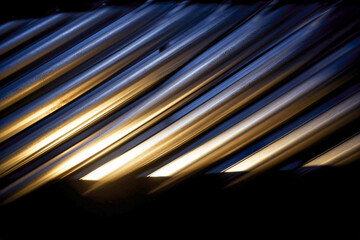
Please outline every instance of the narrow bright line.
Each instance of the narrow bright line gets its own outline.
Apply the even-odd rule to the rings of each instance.
[[[160,140],[159,139],[163,138],[163,134],[157,134],[133,148],[124,153],[101,166],[94,170],[88,174],[81,178],[81,180],[93,181],[97,181],[109,175],[117,172],[121,170],[126,168],[129,173],[132,169],[136,169],[136,165],[140,165],[142,161],[141,160],[148,157],[152,152],[156,150],[156,144],[159,144]],[[135,166],[131,165],[134,162]]]
[[[309,162],[304,165],[303,167],[307,167],[326,166],[332,166],[339,162],[348,156],[356,152],[360,151],[360,134],[357,134],[357,135],[328,151],[315,158]]]
[[[294,144],[297,139],[301,137],[304,132],[301,132],[297,131],[298,135],[292,134],[296,136],[296,138],[288,135],[282,138],[281,138],[264,148],[247,157],[241,161],[237,163],[231,167],[223,171],[224,172],[247,172],[252,170],[258,166],[265,163],[266,162],[273,158],[278,154],[279,154],[281,149],[285,149],[286,147],[290,147]]]
[[[138,157],[141,152],[139,152],[137,148],[135,148],[117,157],[103,165],[88,174],[81,178],[81,180],[93,181],[97,181],[114,172],[129,162],[137,157]]]
[[[154,172],[148,175],[148,177],[167,177],[173,175],[183,169],[187,166],[191,164],[194,160],[195,159],[191,156],[185,156],[184,158],[180,158],[168,164]]]
[[[148,175],[148,177],[167,177],[172,176],[176,174],[194,163],[202,159],[211,153],[220,148],[230,140],[234,137],[235,131],[228,130],[215,137],[202,145],[183,155],[171,162],[159,169]]]

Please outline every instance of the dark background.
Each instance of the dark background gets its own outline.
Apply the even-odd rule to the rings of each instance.
[[[351,232],[359,233],[359,184],[360,180],[359,163],[340,168],[324,168],[305,175],[282,171],[272,171],[243,184],[234,189],[222,189],[229,177],[217,174],[197,176],[169,190],[148,196],[145,191],[154,184],[149,179],[143,178],[126,182],[114,183],[106,190],[110,197],[104,200],[85,198],[73,187],[79,184],[76,180],[65,180],[47,185],[8,205],[0,207],[0,239],[25,239],[20,236],[33,237],[40,239],[52,239],[57,236],[72,239],[76,235],[81,239],[99,234],[100,239],[123,238],[127,233],[132,236],[163,237],[171,239],[182,234],[189,238],[198,232],[201,238],[218,233],[236,238],[249,234],[253,235],[274,233],[287,235],[291,237],[305,232],[309,238],[316,231],[322,234],[338,231],[344,235]],[[9,1],[0,8],[2,22],[14,19],[41,17],[56,11],[84,11],[96,8],[103,4],[121,4],[138,5],[142,1],[116,1],[58,0],[45,2],[37,1]]]
[[[6,206],[1,206],[2,230],[2,239],[21,239],[13,236],[32,236],[40,239],[55,235],[72,239],[72,236],[91,237],[98,233],[102,239],[108,239],[112,236],[119,238],[125,236],[157,236],[177,236],[185,233],[192,237],[197,232],[203,237],[218,234],[235,237],[250,233],[255,236],[272,233],[293,236],[305,233],[312,237],[315,233],[327,234],[337,232],[344,234],[358,232],[359,200],[359,163],[341,168],[324,168],[305,175],[298,175],[285,171],[272,171],[243,184],[234,189],[223,189],[223,184],[229,177],[217,174],[197,176],[169,190],[152,195],[145,194],[147,188],[154,184],[145,178],[125,183],[115,183],[104,190],[108,195],[105,201],[82,197],[72,186],[79,186],[79,182],[68,180],[48,185]]]
[[[45,16],[54,12],[85,11],[97,8],[103,4],[108,5],[121,5],[136,6],[146,1],[138,0],[70,0],[54,0],[48,1],[34,0],[30,1],[20,0],[22,1],[16,0],[12,1],[8,0],[1,3],[0,12],[0,22],[8,21],[12,19],[33,18],[41,17]],[[256,1],[246,0],[192,0],[189,2],[199,2],[204,3],[217,2],[222,3],[220,2],[245,3],[251,3]],[[279,2],[304,3],[311,2],[315,2],[310,0],[281,0]],[[341,2],[353,4],[358,2],[357,1],[349,0],[345,0]],[[156,2],[167,1],[169,0],[153,0]],[[336,0],[329,0],[328,2],[336,2]],[[174,0],[177,2],[182,2],[182,0]],[[268,2],[265,0],[263,0],[259,2]]]

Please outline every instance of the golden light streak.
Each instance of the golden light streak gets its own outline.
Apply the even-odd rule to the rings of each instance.
[[[320,94],[314,97],[309,97],[310,92],[320,85],[315,81],[309,78],[309,80],[300,85],[288,92],[280,98],[275,100],[260,110],[249,116],[245,119],[202,145],[187,153],[170,163],[150,174],[149,177],[166,177],[175,175],[184,169],[197,162],[199,169],[201,165],[205,165],[227,154],[229,154],[242,146],[244,146],[249,143],[263,133],[268,131],[299,111],[304,108],[313,101],[316,101]],[[257,164],[262,160],[258,157],[254,157],[253,162],[247,162],[240,165],[244,169],[249,169],[253,164]],[[284,143],[288,144],[291,140],[287,140]],[[322,87],[322,91],[327,88]],[[300,101],[304,99],[305,97],[306,101]],[[197,167],[191,166],[195,169]],[[326,92],[325,90],[322,94]]]
[[[191,155],[187,155],[182,158],[172,162],[163,167],[149,175],[147,176],[150,177],[166,177],[174,175],[178,172],[183,169],[187,166],[191,164],[195,161],[196,161],[196,156],[195,158]]]
[[[100,131],[88,137],[89,140],[86,139],[62,157],[66,159],[60,163],[56,166],[56,172],[59,172],[59,175],[66,172],[71,169],[85,162],[87,159],[95,157],[97,158],[102,155],[103,152],[111,148],[114,143],[114,139],[123,139],[132,132],[151,119],[154,115],[149,115],[142,119],[138,119],[133,121],[129,121],[128,124],[119,126],[115,123],[107,125],[105,131]],[[121,161],[122,158],[115,162]]]
[[[80,179],[85,180],[99,180],[105,177],[109,179],[111,174],[120,176],[130,172],[154,160],[158,157],[163,155],[167,152],[174,148],[186,139],[190,139],[203,130],[207,118],[211,116],[211,120],[207,123],[211,126],[213,122],[220,116],[225,115],[226,111],[218,114],[217,116],[212,116],[210,109],[218,104],[216,100],[210,101],[202,107],[192,112],[164,129],[130,150],[93,171]],[[205,151],[200,150],[181,159],[183,161],[174,162],[170,164],[170,167],[175,169],[185,167],[194,161],[194,154],[202,157],[200,153]],[[222,139],[218,137],[218,140],[214,140],[206,144],[206,148],[216,148],[220,144]],[[230,130],[229,136],[231,139],[232,133]]]
[[[156,134],[118,157],[103,165],[80,179],[83,180],[99,180],[113,173],[118,175],[128,173],[154,160],[172,149],[185,139],[188,139],[197,134],[200,129],[196,124],[200,122],[198,112],[192,112],[180,120],[175,122]],[[188,125],[192,122],[191,126]],[[208,108],[204,108],[203,111]]]
[[[357,154],[360,150],[360,134],[357,134],[357,135],[344,142],[315,158],[304,165],[303,167],[329,166],[334,166],[345,159],[352,156],[352,155]]]
[[[257,152],[252,155],[251,155],[235,165],[224,171],[222,172],[245,172],[250,171],[255,168],[259,165],[264,163],[268,160],[274,157],[278,154],[279,154],[279,150],[284,146],[288,147],[290,143],[296,139],[294,139],[289,138],[285,137],[281,139],[280,139],[272,144],[271,144]]]
[[[327,133],[332,131],[328,129],[335,128],[342,125],[342,121],[349,121],[353,118],[357,117],[360,113],[354,112],[349,113],[351,108],[352,112],[360,104],[360,93],[357,93],[352,97],[339,104],[326,112],[316,117],[293,131],[273,142],[246,158],[223,171],[224,172],[249,172],[267,164],[271,165],[271,162],[275,162],[281,159],[285,159],[286,157],[294,154],[309,145],[327,135]],[[347,113],[348,115],[345,119],[344,115]],[[340,120],[342,116],[344,120]]]
[[[126,101],[126,99],[132,91],[126,88],[116,95],[109,98],[105,101],[95,106],[85,108],[70,118],[64,121],[55,127],[50,126],[51,130],[45,133],[39,132],[40,135],[36,136],[36,141],[32,141],[26,144],[25,144],[15,151],[9,153],[3,158],[0,164],[0,176],[5,175],[14,170],[31,161],[69,137],[74,135],[79,131],[80,131],[93,122],[107,114],[109,112],[113,110],[114,106],[113,102],[118,101]],[[80,154],[84,156],[78,158],[83,161],[91,155],[87,154]],[[133,130],[125,130],[121,132],[123,133],[122,136],[124,136]],[[103,145],[103,147],[93,147],[100,151],[108,145]],[[135,124],[135,128],[139,127],[143,122]],[[148,85],[144,84],[142,85],[146,87]],[[87,102],[83,104],[87,106]],[[92,153],[92,150],[87,151]]]
[[[0,167],[4,170],[11,171],[25,164],[43,153],[53,146],[65,139],[69,136],[74,135],[78,130],[83,128],[91,122],[97,114],[100,107],[105,107],[101,105],[97,107],[86,112],[82,111],[78,114],[64,122],[59,126],[52,129],[40,137],[30,143],[23,146],[16,151],[12,153],[7,155],[2,161]],[[4,172],[0,171],[0,175]]]
[[[148,175],[148,177],[167,177],[172,176],[176,174],[204,157],[213,151],[214,151],[224,144],[232,139],[236,136],[236,131],[234,131],[230,130],[226,131],[195,149],[185,154],[154,172]],[[246,127],[246,123],[245,126],[241,127]]]
[[[144,143],[149,146],[148,147],[143,144],[142,145],[143,149],[141,151],[138,146],[132,149],[110,161],[98,168],[81,178],[81,180],[96,181],[114,172],[126,164],[133,160],[134,160],[139,157],[143,154],[144,148],[148,149],[153,146],[153,143],[150,141]]]

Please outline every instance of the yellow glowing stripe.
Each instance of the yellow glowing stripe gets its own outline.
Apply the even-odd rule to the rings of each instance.
[[[198,161],[210,153],[214,151],[233,139],[236,133],[230,129],[224,132],[216,137],[215,137],[202,145],[187,153],[176,159],[163,167],[152,173],[147,177],[166,177],[174,175],[189,166]]]
[[[349,114],[347,119],[351,119],[349,112],[349,110],[358,106],[359,102],[360,93],[357,94],[332,108],[286,135],[275,141],[227,169],[222,172],[247,172],[253,170],[266,163],[278,158],[283,158],[285,154],[291,154],[290,152],[294,153],[317,139],[320,136],[325,136],[325,130],[329,125],[327,124],[341,124],[341,121],[335,121],[343,116],[345,114]],[[302,142],[307,143],[300,148]],[[311,139],[311,141],[306,142],[305,139]],[[354,112],[354,117],[358,112]]]
[[[114,172],[129,162],[142,154],[142,150],[140,152],[137,146],[129,151],[110,161],[81,178],[81,180],[93,181],[97,181]]]
[[[135,161],[141,165],[141,160],[145,158],[150,155],[159,148],[160,142],[166,140],[167,134],[170,134],[166,131],[162,131],[145,141],[133,148],[96,169],[88,174],[81,178],[81,180],[89,180],[94,181],[99,180],[115,172],[121,168],[125,165],[133,161]],[[124,128],[121,134],[130,133],[133,128],[129,126],[128,130]],[[143,121],[136,125],[135,125],[134,129],[135,129],[145,122]],[[153,117],[154,117],[154,113],[144,120],[147,121]],[[127,168],[132,168],[132,167],[127,165]]]
[[[248,172],[254,169],[260,165],[265,163],[276,157],[283,152],[285,152],[285,149],[289,149],[297,144],[300,139],[307,137],[307,130],[311,129],[315,129],[320,123],[320,121],[318,122],[313,121],[308,123],[307,125],[303,125],[303,127],[299,128],[287,135],[281,138],[270,144],[239,162],[227,169],[222,172]]]
[[[190,156],[186,156],[183,158],[181,158],[176,161],[174,161],[170,163],[149,175],[147,176],[150,177],[165,177],[173,175],[179,171],[183,169],[187,166],[191,164],[191,163],[196,160]]]
[[[145,161],[147,162],[157,157],[155,156],[162,154],[159,152],[165,151],[172,146],[173,140],[176,141],[181,136],[186,137],[182,135],[187,131],[179,131],[190,123],[187,122],[198,116],[198,112],[188,115],[188,117],[169,126],[155,135],[121,155],[98,168],[81,178],[81,180],[85,180],[94,181],[99,180],[105,177],[109,177],[109,175],[119,173],[119,171],[123,171],[130,172],[135,169]],[[202,157],[202,153],[207,152],[202,149],[194,151],[190,154],[183,156],[169,165],[171,165],[165,169],[174,168],[174,170],[183,168]],[[223,143],[224,137],[220,137],[214,139],[206,144],[205,148],[210,149],[208,148],[216,149],[219,145]],[[232,131],[225,136],[231,138]],[[155,112],[150,118],[156,116]]]
[[[224,154],[228,154],[242,144],[245,144],[247,140],[252,138],[257,134],[248,129],[258,129],[259,132],[261,128],[266,126],[264,119],[269,119],[279,121],[283,115],[275,115],[277,118],[270,118],[275,110],[283,104],[292,104],[288,97],[295,97],[292,91],[299,92],[297,87],[282,97],[271,103],[260,111],[252,115],[200,146],[176,159],[170,163],[150,174],[148,177],[163,177],[174,176],[187,169],[193,168],[189,171],[194,171],[202,165],[207,165],[207,163],[212,161],[208,159],[216,159],[221,158]],[[326,132],[320,129],[325,129],[326,124],[333,124],[337,127],[335,119],[340,118],[353,108],[358,105],[360,95],[357,94],[338,105],[286,135],[272,143],[238,163],[223,171],[226,172],[239,172],[250,171],[267,162],[280,156],[284,158],[286,154],[293,154],[288,150],[291,149],[293,153],[299,150],[299,143],[305,142],[305,140],[311,138],[311,141],[307,141],[302,147],[323,136]],[[317,134],[315,139],[310,136]],[[338,124],[343,123],[338,120]],[[354,112],[354,117],[357,115]]]
[[[304,165],[303,167],[328,166],[331,166],[337,163],[347,157],[347,156],[357,152],[360,151],[360,134],[359,134],[332,149],[321,155],[312,160]]]

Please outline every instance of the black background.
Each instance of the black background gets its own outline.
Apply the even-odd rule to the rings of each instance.
[[[80,184],[74,180],[69,180],[50,184],[8,205],[1,207],[2,229],[2,239],[15,239],[23,235],[36,237],[38,239],[46,239],[50,236],[74,237],[72,236],[89,237],[99,234],[104,239],[108,239],[112,236],[123,237],[125,233],[134,236],[166,236],[175,236],[189,232],[189,237],[198,232],[202,236],[211,236],[218,233],[234,237],[249,233],[254,235],[273,232],[292,236],[309,231],[310,236],[317,232],[324,234],[339,232],[343,234],[358,232],[359,200],[359,163],[347,167],[337,168],[323,168],[305,175],[284,171],[272,171],[249,181],[233,189],[223,189],[228,177],[219,174],[198,176],[166,191],[151,195],[146,195],[147,186],[155,184],[145,178],[125,183],[115,183],[109,187],[107,191],[116,192],[115,196],[102,200],[83,197],[71,186]]]
[[[337,169],[324,168],[306,175],[297,175],[290,172],[272,171],[233,189],[222,189],[228,178],[220,175],[197,176],[167,191],[151,195],[146,195],[146,188],[152,184],[148,179],[140,179],[123,183],[115,183],[111,189],[117,189],[118,195],[111,200],[103,202],[82,197],[72,186],[77,184],[73,179],[49,184],[10,204],[0,207],[1,229],[0,239],[24,239],[19,236],[34,237],[38,239],[53,239],[53,237],[65,237],[73,240],[75,235],[80,239],[99,235],[100,239],[119,238],[133,239],[124,235],[129,233],[131,236],[162,237],[170,239],[183,234],[189,238],[195,234],[194,229],[200,238],[218,233],[236,238],[249,234],[253,235],[274,233],[287,235],[291,237],[307,232],[311,236],[315,230],[322,234],[340,231],[343,237],[346,233],[359,232],[359,184],[360,180],[359,163]],[[125,1],[62,1],[9,1],[1,7],[1,22],[15,19],[40,17],[56,11],[75,11],[88,10],[98,7],[104,2],[108,4],[139,4],[139,2]]]

